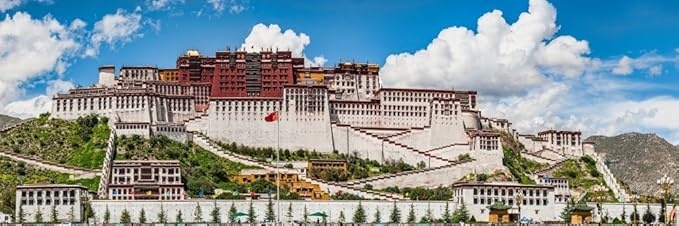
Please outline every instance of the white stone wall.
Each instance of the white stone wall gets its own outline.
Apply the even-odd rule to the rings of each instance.
[[[605,163],[603,158],[595,154],[595,155],[591,156],[596,160],[596,167],[599,172],[601,172],[603,177],[606,184],[612,191],[617,199],[622,202],[627,202],[630,198],[624,189],[620,185],[615,177],[608,168]]]
[[[108,206],[111,222],[119,222],[122,211],[127,209],[133,222],[138,221],[140,210],[144,209],[147,222],[158,222],[157,216],[162,207],[168,220],[174,221],[178,212],[181,211],[184,222],[195,222],[194,213],[197,205],[200,205],[203,220],[209,222],[211,218],[210,213],[216,204],[219,209],[222,223],[228,223],[228,211],[232,203],[236,206],[237,211],[247,213],[250,205],[250,200],[192,200],[159,202],[155,201],[104,201],[96,200],[91,203],[96,217],[96,222],[102,222],[104,213]],[[360,201],[300,201],[296,200],[288,201],[281,200],[280,205],[280,215],[283,222],[302,221],[305,206],[308,214],[316,212],[325,212],[328,216],[327,221],[332,222],[337,222],[341,211],[343,212],[346,221],[350,222]],[[396,202],[397,208],[401,211],[402,222],[406,221],[410,208],[412,204],[418,222],[426,213],[429,208],[435,218],[440,218],[443,214],[446,203],[445,201],[433,201],[429,202],[417,201]],[[376,210],[380,210],[382,222],[387,222],[394,203],[389,201],[364,200],[360,202],[365,211],[368,223],[373,221]],[[252,200],[258,222],[264,221],[268,200]],[[292,220],[286,217],[289,205],[292,205]],[[278,206],[273,199],[274,213],[278,214]],[[455,203],[449,202],[449,208],[451,212],[455,209]],[[309,222],[316,222],[317,217],[308,217]],[[240,217],[242,222],[246,222],[248,217]]]

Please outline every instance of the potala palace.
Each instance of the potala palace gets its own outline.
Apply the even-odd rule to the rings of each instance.
[[[215,56],[205,56],[194,50],[189,50],[177,59],[176,68],[165,69],[148,66],[122,66],[117,74],[114,66],[99,67],[99,82],[91,87],[74,89],[53,98],[52,117],[71,119],[90,114],[97,114],[110,117],[118,135],[135,134],[146,136],[162,134],[184,142],[192,139],[191,131],[199,132],[214,140],[256,147],[276,147],[279,140],[281,149],[306,149],[324,152],[340,151],[379,161],[402,159],[412,165],[423,161],[432,167],[445,165],[460,154],[468,153],[488,166],[478,170],[487,170],[501,165],[502,149],[500,132],[519,138],[530,151],[537,152],[545,149],[567,155],[582,155],[580,132],[557,131],[549,130],[536,136],[520,135],[508,120],[484,117],[477,107],[477,91],[389,88],[381,86],[378,66],[374,64],[340,63],[335,67],[304,67],[304,58],[293,58],[290,51],[262,51],[257,53],[218,51]],[[273,111],[279,112],[280,124],[267,122],[262,119]]]
[[[518,206],[521,200],[514,200],[514,193],[525,195],[523,215],[539,221],[556,219],[570,196],[567,180],[560,178],[534,178],[538,185],[524,185],[516,183],[455,183],[470,173],[490,173],[503,169],[503,136],[524,144],[523,157],[542,163],[556,165],[568,158],[589,155],[596,157],[592,143],[584,142],[579,131],[546,130],[534,135],[518,133],[509,120],[484,116],[478,106],[478,93],[474,91],[382,87],[378,64],[343,62],[333,67],[306,67],[303,58],[295,58],[290,51],[263,50],[257,53],[241,51],[217,51],[214,56],[205,56],[194,50],[188,50],[176,59],[176,68],[159,68],[152,66],[123,66],[119,68],[109,65],[99,67],[98,82],[90,87],[80,87],[53,97],[51,117],[72,120],[92,114],[108,117],[111,134],[102,170],[98,193],[92,205],[99,219],[105,207],[115,210],[112,217],[118,219],[121,208],[134,212],[144,208],[154,217],[159,207],[188,214],[199,204],[211,206],[213,201],[185,199],[178,161],[114,161],[116,136],[139,135],[145,137],[161,135],[180,142],[191,142],[221,157],[260,169],[241,172],[236,180],[246,182],[256,178],[269,177],[276,169],[287,178],[294,178],[294,183],[316,193],[307,197],[326,197],[330,194],[346,192],[366,198],[394,201],[406,199],[400,195],[361,188],[368,184],[373,188],[453,185],[455,193],[450,201],[453,207],[463,204],[468,206],[473,216],[489,218],[488,205],[501,201],[512,206]],[[302,149],[328,153],[337,152],[377,161],[401,160],[410,165],[425,165],[423,169],[391,175],[383,175],[344,182],[323,181],[307,176],[305,163],[282,168],[280,163],[265,163],[221,149],[215,142],[292,150]],[[288,205],[297,212],[309,205],[314,208],[326,209],[332,206],[350,213],[357,201],[328,201],[313,203],[294,201]],[[597,157],[597,166],[619,200],[626,200],[626,196],[601,160]],[[436,214],[441,213],[444,202],[412,202],[398,204],[404,208],[411,205],[420,216],[434,206]],[[29,213],[33,207],[24,200],[32,200],[33,187],[17,187],[17,203],[24,202]],[[145,178],[155,187],[143,191],[153,195],[153,200],[139,200],[140,178]],[[390,202],[365,202],[369,213],[375,209],[391,207]],[[272,123],[263,119],[275,111],[279,117]],[[227,210],[228,201],[221,200],[213,204]],[[255,201],[256,208],[266,208],[266,202]],[[237,201],[238,208],[246,208],[247,202]],[[64,186],[62,188],[80,191],[81,187]],[[611,212],[620,211],[619,206],[611,205]],[[337,220],[337,213],[330,213],[330,220]],[[347,164],[333,162],[321,163],[326,164]]]

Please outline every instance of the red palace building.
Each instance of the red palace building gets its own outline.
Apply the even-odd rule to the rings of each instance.
[[[243,51],[217,51],[214,57],[201,55],[197,50],[190,50],[177,59],[177,65],[179,81],[183,83],[210,83],[209,97],[282,97],[282,87],[287,84],[294,84],[294,75],[293,70],[304,67],[304,59],[293,57],[291,51],[276,51],[266,50],[256,53],[250,53]]]

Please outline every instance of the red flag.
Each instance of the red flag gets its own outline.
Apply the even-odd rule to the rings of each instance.
[[[278,119],[278,113],[279,112],[275,111],[270,113],[264,118],[266,122],[270,122],[277,121]]]

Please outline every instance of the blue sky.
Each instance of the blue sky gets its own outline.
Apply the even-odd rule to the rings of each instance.
[[[587,134],[613,134],[631,131],[656,132],[674,142],[679,142],[679,124],[670,117],[679,100],[674,84],[679,80],[676,75],[679,22],[679,1],[606,1],[554,0],[541,7],[542,0],[527,1],[450,1],[418,0],[393,2],[361,0],[338,1],[176,0],[116,1],[0,0],[0,12],[6,15],[0,30],[2,41],[11,38],[24,39],[17,13],[30,16],[30,21],[46,23],[45,16],[65,27],[58,31],[50,30],[52,36],[62,34],[58,41],[74,41],[73,45],[67,45],[39,70],[29,70],[31,66],[7,61],[8,52],[20,52],[23,45],[0,46],[0,72],[18,72],[22,74],[0,82],[0,103],[6,106],[2,112],[25,117],[45,109],[49,95],[73,85],[89,85],[96,82],[96,69],[101,64],[128,65],[156,65],[162,67],[173,67],[177,56],[187,48],[195,48],[208,55],[226,47],[239,47],[244,43],[257,46],[299,44],[295,50],[309,59],[322,56],[327,67],[345,59],[386,65],[389,55],[403,53],[409,55],[394,61],[404,65],[387,65],[383,74],[385,85],[479,90],[484,115],[509,118],[521,131],[530,132],[548,128],[582,130]],[[475,48],[474,39],[454,35],[444,39],[446,44],[427,48],[447,27],[464,27],[473,35],[479,33],[477,23],[480,17],[494,10],[500,10],[502,14],[488,17],[503,18],[509,26],[519,20],[519,15],[534,7],[533,14],[550,13],[550,5],[555,11],[556,21],[550,21],[549,16],[525,22],[530,25],[556,24],[556,30],[540,33],[538,41],[524,36],[513,37],[519,40],[488,48]],[[478,63],[463,64],[463,70],[446,66],[461,61],[475,62],[488,60],[490,64],[514,59],[497,57],[507,45],[526,43],[548,45],[558,37],[572,37],[576,42],[567,42],[570,51],[543,52],[537,51],[514,71],[501,67],[493,71]],[[290,28],[294,38],[281,36],[271,41],[247,41],[246,37],[261,37],[252,28],[258,24],[263,24],[262,30],[272,31],[275,24],[284,31]],[[517,26],[513,31],[530,30],[531,26]],[[108,14],[111,24],[121,26],[104,27]],[[431,65],[417,66],[432,60],[442,61]],[[449,58],[442,52],[463,53]],[[83,21],[85,26],[72,26],[75,20]],[[302,32],[309,38],[308,44],[301,41]],[[30,54],[15,54],[14,57],[25,57]],[[571,56],[557,53],[573,51]],[[417,56],[416,51],[424,51],[423,56]],[[34,52],[50,51],[32,48]],[[483,70],[484,74],[468,73]]]

